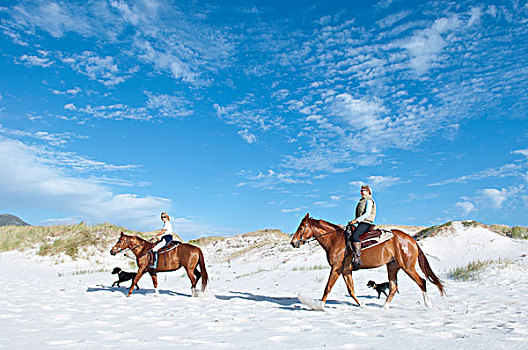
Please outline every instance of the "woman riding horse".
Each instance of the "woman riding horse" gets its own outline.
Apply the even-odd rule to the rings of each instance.
[[[353,266],[353,270],[357,270],[362,263],[361,260],[361,243],[359,237],[366,233],[371,225],[372,225],[376,215],[376,204],[372,197],[372,189],[367,185],[361,186],[360,192],[362,197],[359,201],[356,208],[355,219],[349,222],[345,230],[346,244],[347,248],[354,254],[352,261]]]
[[[390,287],[390,292],[383,308],[388,308],[398,288],[397,281],[397,273],[401,268],[418,285],[422,292],[425,305],[431,307],[426,288],[426,281],[416,272],[415,265],[418,263],[427,280],[436,285],[441,295],[445,295],[443,283],[433,272],[424,253],[414,239],[402,231],[392,228],[393,237],[382,243],[370,247],[363,252],[361,269],[372,269],[386,264]],[[326,221],[311,218],[306,214],[292,238],[291,244],[294,248],[298,248],[303,244],[313,239],[317,241],[326,252],[328,262],[331,268],[330,273],[319,308],[322,309],[333,286],[341,273],[346,284],[349,293],[359,306],[364,306],[355,295],[349,254],[345,257],[345,239],[343,229],[339,226]]]

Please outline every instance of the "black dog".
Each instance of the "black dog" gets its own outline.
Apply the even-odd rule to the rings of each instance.
[[[389,282],[385,282],[380,284],[376,284],[374,281],[370,280],[369,280],[367,284],[367,287],[370,287],[374,289],[378,292],[378,299],[380,299],[381,292],[382,294],[383,292],[387,298],[388,296],[387,292],[390,292],[390,287]],[[398,289],[397,292],[399,293]]]
[[[119,267],[115,267],[112,272],[112,274],[117,274],[118,276],[118,280],[113,283],[112,287],[117,284],[118,287],[120,287],[120,283],[123,282],[134,279],[136,277],[136,273],[132,272],[128,272],[122,271]],[[138,290],[140,289],[138,285],[136,283],[136,286]]]

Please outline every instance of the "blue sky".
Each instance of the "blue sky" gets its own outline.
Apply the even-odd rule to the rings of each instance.
[[[231,234],[271,227],[292,233],[306,213],[340,224],[352,219],[361,184],[371,184],[378,205],[378,224],[432,225],[452,220],[471,219],[487,223],[528,225],[528,6],[526,1],[468,2],[343,1],[212,1],[189,2],[157,1],[45,1],[2,2],[0,15],[0,212],[15,214],[32,224],[111,222],[142,231],[161,228],[160,211],[170,212],[174,229],[186,239],[213,234]]]

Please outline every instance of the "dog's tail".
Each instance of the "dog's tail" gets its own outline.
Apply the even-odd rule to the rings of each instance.
[[[202,281],[202,287],[201,289],[203,293],[208,283],[208,274],[205,265],[204,257],[202,252],[200,248],[199,251],[199,262],[201,275]]]
[[[441,280],[435,275],[431,268],[425,255],[418,244],[416,244],[419,253],[418,258],[418,260],[420,268],[425,275],[428,280],[437,286],[442,296],[447,296],[447,294],[444,289],[444,287]]]

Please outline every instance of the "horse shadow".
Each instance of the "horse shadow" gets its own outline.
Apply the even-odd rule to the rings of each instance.
[[[274,303],[280,306],[279,308],[285,310],[294,311],[303,310],[301,301],[296,297],[276,297],[264,295],[260,295],[248,292],[229,291],[229,293],[235,294],[237,295],[215,295],[216,299],[223,300],[242,299],[257,302],[269,302]],[[326,305],[337,305],[341,304],[345,305],[349,305],[351,303],[344,301],[332,300],[328,300]]]
[[[235,295],[215,295],[216,299],[228,301],[234,299],[240,299],[252,301],[257,302],[269,302],[274,303],[280,305],[282,309],[291,310],[296,310],[300,308],[294,304],[299,304],[298,298],[286,297],[275,297],[263,295],[260,295],[248,292],[228,291],[230,293]]]
[[[129,288],[121,287],[115,287],[100,285],[95,286],[97,287],[88,287],[86,290],[87,293],[104,291],[114,293],[120,293],[124,295],[128,295]],[[158,291],[160,295],[182,296],[187,297],[192,297],[192,295],[190,294],[181,293],[168,290],[159,289]],[[153,294],[155,295],[154,289],[143,289],[138,290],[134,290],[133,294],[145,295],[149,295]]]

